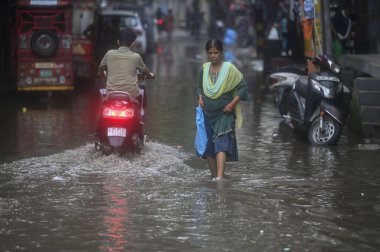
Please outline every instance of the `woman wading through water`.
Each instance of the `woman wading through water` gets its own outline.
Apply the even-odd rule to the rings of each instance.
[[[224,176],[226,161],[238,161],[238,154],[235,128],[240,128],[242,123],[242,119],[239,101],[248,99],[246,83],[242,74],[232,63],[223,61],[223,43],[217,39],[208,40],[205,46],[208,58],[208,62],[204,63],[200,75],[198,90],[198,104],[204,109],[205,124],[208,141],[207,149],[202,157],[207,159],[211,174],[213,180],[222,180]]]

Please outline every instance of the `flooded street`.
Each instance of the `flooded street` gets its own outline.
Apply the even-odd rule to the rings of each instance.
[[[183,35],[174,38],[173,42],[160,44],[158,53],[147,57],[146,62],[156,74],[156,79],[147,81],[148,107],[146,118],[146,131],[149,139],[142,155],[104,156],[94,148],[95,115],[97,110],[97,93],[85,88],[74,92],[71,98],[63,97],[39,100],[5,99],[0,105],[0,230],[0,251],[271,251],[380,251],[380,147],[376,144],[365,144],[363,140],[345,128],[338,146],[321,148],[311,146],[295,135],[283,124],[274,106],[271,94],[267,93],[260,74],[249,69],[241,69],[249,86],[249,101],[242,103],[244,126],[237,131],[240,162],[227,164],[226,173],[229,177],[221,182],[211,181],[206,161],[196,156],[193,147],[195,131],[196,80],[202,61],[204,46]]]

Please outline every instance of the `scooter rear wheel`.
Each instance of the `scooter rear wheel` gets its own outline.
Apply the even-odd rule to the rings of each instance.
[[[323,127],[321,130],[320,125],[320,118],[318,117],[313,121],[309,129],[308,130],[308,139],[311,144],[320,146],[335,145],[339,141],[342,129],[342,127],[340,123],[339,123],[329,115],[325,115],[324,118],[323,123]]]
[[[113,153],[114,150],[113,149],[111,146],[102,146],[101,148],[102,154],[107,156]]]

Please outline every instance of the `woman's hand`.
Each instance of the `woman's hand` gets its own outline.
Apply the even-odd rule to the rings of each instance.
[[[198,99],[198,105],[203,108],[204,106],[203,100],[201,94]]]
[[[233,112],[236,106],[239,102],[240,101],[240,97],[239,96],[235,96],[233,100],[224,107],[223,111],[227,113],[229,113]]]
[[[231,113],[233,110],[234,112],[235,106],[232,102],[230,103],[229,103],[224,107],[223,111],[227,113]]]

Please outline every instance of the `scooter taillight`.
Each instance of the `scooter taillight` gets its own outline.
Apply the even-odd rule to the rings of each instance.
[[[128,119],[133,118],[134,114],[134,109],[132,108],[128,108],[124,106],[120,107],[111,106],[107,106],[103,108],[103,110],[102,114],[104,118],[123,119]]]

